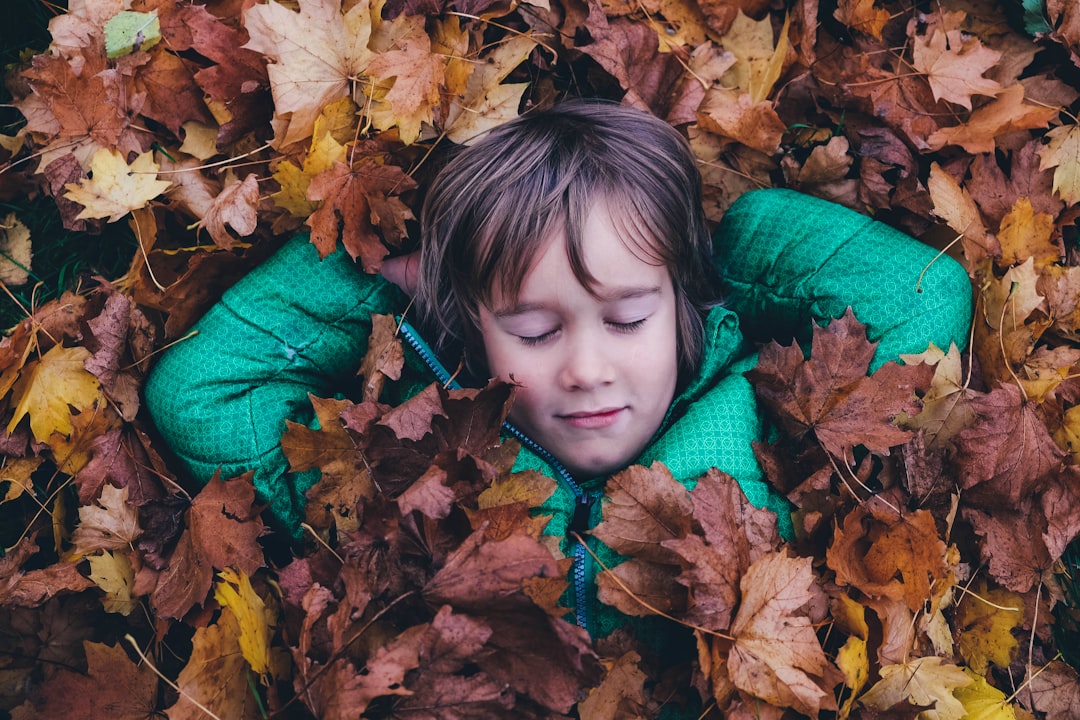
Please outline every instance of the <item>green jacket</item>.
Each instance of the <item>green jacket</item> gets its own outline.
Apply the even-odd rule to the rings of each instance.
[[[750,445],[763,436],[763,425],[752,388],[742,373],[757,362],[752,341],[773,337],[807,341],[812,322],[839,317],[849,305],[878,344],[873,367],[904,353],[922,352],[930,341],[941,347],[964,345],[971,317],[971,284],[960,265],[896,230],[840,206],[786,190],[758,190],[742,196],[727,212],[715,237],[715,265],[726,289],[725,307],[713,308],[707,319],[706,348],[699,372],[674,402],[661,431],[639,460],[644,465],[660,460],[688,488],[711,466],[733,475],[753,504],[777,511],[782,535],[791,536],[786,500],[769,489]],[[145,389],[145,402],[161,433],[198,481],[205,482],[220,468],[224,478],[253,469],[256,489],[280,524],[296,532],[304,517],[304,493],[320,478],[317,470],[291,475],[279,442],[287,420],[312,423],[308,393],[323,397],[334,394],[353,376],[366,349],[372,313],[399,313],[407,304],[399,291],[380,277],[362,274],[342,250],[320,262],[314,248],[300,235],[233,287],[196,325],[199,334],[166,352],[155,367]],[[593,562],[565,535],[583,499],[589,503],[588,527],[599,523],[601,478],[578,486],[540,449],[531,449],[527,440],[514,469],[537,469],[559,481],[559,489],[540,510],[552,516],[546,532],[563,539],[564,553],[576,557],[572,583],[577,619],[595,637],[603,637],[626,619],[595,599]],[[436,379],[415,355],[407,360],[420,386]],[[619,559],[594,538],[590,542],[607,565]]]

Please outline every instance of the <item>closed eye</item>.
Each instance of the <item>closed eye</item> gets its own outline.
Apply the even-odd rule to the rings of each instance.
[[[518,336],[519,341],[524,345],[528,347],[536,346],[544,343],[553,338],[557,334],[558,330],[557,328],[534,336]]]
[[[619,333],[630,334],[635,332],[645,325],[647,318],[643,318],[638,320],[624,323],[618,322],[607,322],[608,326]]]

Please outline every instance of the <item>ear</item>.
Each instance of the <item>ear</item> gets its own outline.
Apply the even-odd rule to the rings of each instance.
[[[381,273],[385,278],[395,284],[411,297],[415,294],[419,264],[419,251],[415,251],[410,254],[384,259],[382,264]]]

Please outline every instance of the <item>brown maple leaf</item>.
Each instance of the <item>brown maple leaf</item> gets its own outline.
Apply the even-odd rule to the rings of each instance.
[[[963,31],[960,26],[965,14],[958,12],[944,12],[931,16],[925,34],[915,34],[913,41],[913,67],[927,75],[935,100],[945,99],[971,110],[971,95],[976,94],[993,96],[1002,88],[996,81],[983,77],[983,73],[994,67],[1001,58],[1001,53],[984,46],[978,37]]]
[[[104,715],[117,720],[147,720],[156,716],[158,685],[157,676],[149,666],[132,662],[120,646],[112,646],[86,641],[84,645],[88,669],[86,675],[62,668],[39,688],[27,703],[13,712],[13,720],[31,720],[35,718],[68,718],[72,720],[94,720]]]
[[[925,141],[930,150],[937,151],[949,145],[957,145],[972,154],[993,152],[996,147],[995,138],[1015,131],[1047,127],[1048,123],[1058,115],[1056,109],[1025,103],[1025,87],[1019,83],[1002,89],[992,101],[975,109],[967,119],[959,125],[941,128],[929,134]]]
[[[197,67],[172,52],[163,44],[159,44],[148,53],[137,53],[127,57],[139,65],[128,64],[136,89],[145,94],[146,100],[140,111],[143,116],[163,124],[178,138],[182,137],[182,126],[187,122],[211,123],[213,118],[205,103],[203,89],[196,84],[194,77]]]
[[[176,703],[168,709],[169,720],[193,720],[206,717],[206,709],[219,716],[242,720],[255,720],[260,717],[259,700],[253,693],[254,685],[249,680],[251,671],[241,651],[241,627],[232,612],[223,612],[215,624],[196,628],[192,643],[191,655],[176,681],[181,693]]]
[[[1053,562],[1043,540],[1046,529],[1046,520],[1035,508],[1034,503],[1028,501],[1011,510],[996,507],[992,514],[972,507],[961,507],[961,515],[982,539],[980,546],[980,557],[987,565],[990,576],[1003,586],[1015,592],[1025,593],[1041,581],[1043,574]]]
[[[336,248],[339,236],[347,252],[355,259],[359,258],[365,271],[377,273],[389,249],[398,247],[405,236],[405,221],[413,218],[412,212],[397,195],[415,187],[415,182],[397,166],[379,162],[374,156],[362,155],[350,167],[340,162],[312,179],[307,192],[308,199],[324,203],[306,222],[312,227],[311,241],[318,249],[321,257],[326,257]]]
[[[933,607],[950,585],[950,570],[946,561],[946,547],[937,530],[933,516],[928,511],[918,510],[901,516],[877,504],[861,504],[845,516],[842,528],[838,527],[826,555],[828,565],[835,571],[838,585],[854,585],[867,595],[902,599],[914,613],[929,602]]]
[[[204,603],[212,585],[214,571],[234,566],[250,576],[265,563],[263,551],[257,540],[265,530],[254,506],[255,498],[254,489],[249,474],[226,482],[215,476],[193,500],[187,514],[187,526],[159,578],[151,598],[155,610],[163,617],[181,618],[193,607]]]
[[[676,553],[682,569],[677,581],[689,589],[691,601],[688,611],[679,617],[684,620],[717,631],[726,631],[740,597],[739,584],[748,567],[765,553],[775,548],[779,541],[776,516],[771,512],[759,509],[750,504],[736,481],[728,475],[713,469],[700,478],[690,495],[695,523],[702,527],[704,536],[694,534],[662,541],[664,548]]]
[[[810,358],[805,360],[798,344],[784,347],[773,341],[762,349],[758,365],[748,373],[758,395],[775,414],[789,435],[797,439],[812,431],[825,450],[836,457],[851,460],[853,447],[862,445],[875,454],[887,455],[890,448],[905,443],[911,432],[898,428],[892,420],[901,413],[913,413],[918,407],[915,392],[926,388],[931,373],[926,366],[902,366],[889,362],[868,378],[866,374],[876,346],[866,340],[865,330],[849,310],[826,328],[814,325]]]
[[[456,608],[486,613],[502,610],[532,607],[532,603],[523,592],[523,580],[534,577],[560,577],[560,566],[549,550],[534,539],[521,533],[496,541],[485,541],[482,529],[472,533],[447,559],[445,563],[424,589],[424,597],[429,601],[449,604]]]
[[[398,335],[398,324],[393,315],[372,315],[372,331],[368,341],[368,349],[364,356],[357,374],[364,378],[363,399],[367,401],[377,401],[380,395],[386,379],[395,380],[399,379],[404,365],[404,352],[401,339]]]
[[[816,582],[809,558],[792,558],[781,552],[773,552],[764,555],[751,565],[741,582],[743,599],[730,631],[735,640],[728,659],[728,671],[735,686],[755,697],[780,707],[789,707],[811,716],[836,707],[827,678],[831,676],[832,669],[818,640],[806,608],[815,602],[815,594],[822,592]]]
[[[1033,707],[1047,717],[1059,718],[1063,720],[1077,720],[1080,716],[1080,676],[1074,668],[1062,661],[1054,661],[1044,668],[1037,668],[1038,674],[1032,673],[1029,679],[1030,685],[1030,696]]]
[[[236,246],[238,242],[226,229],[226,224],[241,238],[249,236],[255,232],[258,220],[257,211],[260,194],[257,175],[249,174],[241,181],[229,182],[211,203],[199,223],[199,227],[205,227],[216,245],[227,250]]]
[[[264,59],[259,53],[243,47],[248,39],[247,31],[211,14],[203,5],[166,6],[159,10],[162,36],[174,51],[193,50],[216,64],[201,68],[194,73],[194,80],[210,99],[206,102],[220,126],[217,132],[218,144],[225,146],[268,121],[273,109],[269,94],[270,86]]]
[[[83,591],[94,584],[80,573],[76,564],[64,562],[54,563],[39,569],[22,570],[22,566],[37,553],[37,548],[33,536],[24,538],[0,560],[0,606],[36,607],[41,605],[56,595]]]
[[[1006,384],[969,401],[974,414],[974,423],[959,432],[955,439],[960,479],[967,500],[986,508],[1015,508],[1022,499],[1028,498],[1041,489],[1046,479],[1060,467],[1066,454],[1053,440],[1043,420],[1032,405],[1022,397],[1020,389],[1015,384]]]
[[[663,545],[664,541],[685,537],[690,531],[694,507],[686,490],[661,463],[655,463],[649,468],[638,465],[632,466],[609,479],[605,491],[607,501],[603,505],[603,518],[591,533],[618,553],[657,563],[676,564],[676,555]]]

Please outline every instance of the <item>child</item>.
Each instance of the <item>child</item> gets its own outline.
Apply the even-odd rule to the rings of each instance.
[[[755,360],[740,331],[737,309],[759,334],[789,334],[852,306],[879,345],[876,364],[936,345],[963,344],[970,317],[968,277],[957,264],[891,229],[831,204],[784,191],[750,192],[730,210],[719,233],[715,259],[702,209],[700,179],[689,146],[677,131],[649,114],[609,103],[569,102],[510,121],[453,157],[431,186],[422,213],[422,251],[414,288],[408,260],[387,263],[387,272],[414,294],[420,322],[439,351],[432,354],[407,323],[402,329],[433,371],[423,382],[451,379],[444,367],[464,366],[466,382],[481,383],[495,376],[520,385],[506,431],[524,444],[514,470],[538,469],[559,481],[559,489],[540,510],[552,517],[545,532],[561,539],[564,553],[575,558],[572,604],[577,622],[601,638],[623,621],[616,611],[598,603],[590,584],[596,572],[584,548],[567,536],[600,522],[599,494],[607,477],[630,464],[661,462],[686,485],[714,466],[735,477],[752,503],[778,512],[782,534],[792,534],[786,501],[766,485],[751,448],[763,431],[752,388],[742,374]],[[407,299],[383,278],[359,273],[341,251],[320,262],[313,247],[301,236],[231,289],[198,325],[200,333],[163,356],[146,387],[147,404],[161,430],[198,479],[207,480],[220,466],[223,478],[254,468],[256,487],[280,523],[294,531],[303,519],[304,492],[319,479],[316,471],[290,476],[279,443],[285,420],[310,421],[309,392],[326,397],[355,369],[366,348],[371,313],[402,312]],[[715,264],[731,292],[730,307],[720,305]],[[592,537],[589,544],[608,561],[615,556]]]

